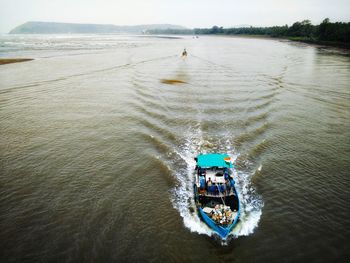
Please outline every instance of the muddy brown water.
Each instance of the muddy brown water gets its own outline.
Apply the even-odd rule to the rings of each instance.
[[[283,41],[247,38],[201,37],[197,39],[186,37],[181,39],[100,35],[17,36],[1,35],[0,57],[34,57],[32,62],[0,65],[0,262],[279,262],[346,262],[349,255],[350,215],[350,60],[348,54],[338,50]],[[193,159],[199,152],[228,152],[235,161],[237,186],[241,200],[242,217],[228,241],[222,243],[200,219],[193,209],[192,186]],[[184,47],[188,52],[187,58],[180,58]],[[177,85],[168,85],[165,80],[176,80]]]

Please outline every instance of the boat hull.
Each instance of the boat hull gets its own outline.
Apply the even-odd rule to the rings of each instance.
[[[213,230],[223,239],[226,239],[229,234],[232,230],[237,224],[240,216],[240,208],[239,199],[238,201],[238,208],[237,213],[232,224],[229,225],[225,227],[217,224],[203,211],[202,207],[199,206],[198,209],[200,216],[205,223]],[[236,195],[238,200],[238,196],[236,190],[237,189],[234,189]]]

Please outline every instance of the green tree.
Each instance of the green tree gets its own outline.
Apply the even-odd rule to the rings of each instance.
[[[322,22],[319,26],[318,31],[318,35],[319,39],[324,40],[328,39],[327,38],[328,32],[327,33],[329,26],[330,22],[329,18],[327,18],[322,21]]]

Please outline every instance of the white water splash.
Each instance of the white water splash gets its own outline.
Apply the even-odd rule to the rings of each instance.
[[[247,236],[253,233],[255,229],[258,225],[262,212],[263,203],[261,199],[255,192],[255,190],[251,184],[251,175],[245,174],[246,173],[237,172],[237,176],[235,177],[236,181],[236,187],[239,197],[241,208],[241,213],[239,222],[232,231],[232,235],[237,237],[240,236]]]

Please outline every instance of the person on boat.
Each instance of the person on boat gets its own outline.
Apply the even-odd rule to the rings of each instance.
[[[222,193],[226,192],[226,188],[225,184],[219,183],[218,187],[219,189],[219,193]]]
[[[213,184],[210,177],[209,178],[207,182],[207,186],[209,187],[213,185]]]
[[[187,56],[187,52],[185,47],[182,53],[182,57],[186,57]]]
[[[227,195],[231,190],[231,184],[229,179],[226,179],[225,181],[226,191]]]
[[[229,180],[230,178],[227,168],[224,168],[224,176],[225,180]]]
[[[199,176],[200,187],[203,188],[205,187],[205,177],[202,175]]]
[[[209,186],[208,188],[208,192],[211,194],[217,194],[218,193],[217,186],[213,184],[214,185]]]

